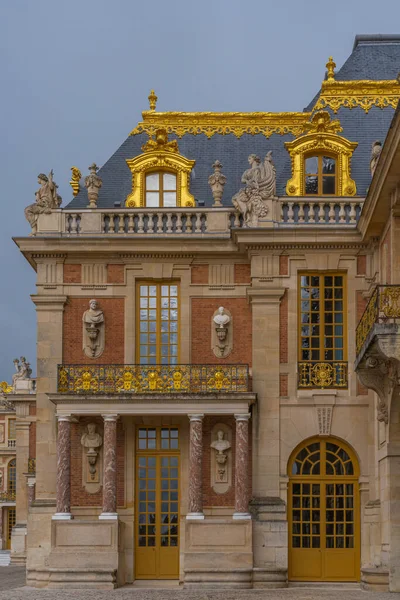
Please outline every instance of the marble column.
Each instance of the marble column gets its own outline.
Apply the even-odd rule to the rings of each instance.
[[[249,475],[249,427],[248,425],[250,414],[235,414],[236,424],[236,444],[235,467],[235,512],[232,517],[235,519],[249,519],[251,516],[248,511],[249,495],[248,481]]]
[[[29,475],[27,479],[28,495],[28,507],[30,507],[34,501],[35,499],[35,491],[36,481],[35,477],[29,477]]]
[[[202,427],[203,414],[195,414],[189,415],[190,425],[189,469],[189,511],[186,517],[188,519],[204,519],[202,500],[202,460],[203,450]]]
[[[52,517],[53,520],[62,520],[73,519],[70,511],[71,501],[71,487],[70,483],[71,461],[71,416],[58,416],[58,423],[57,450],[57,469],[56,502],[56,512]]]
[[[118,519],[117,510],[117,425],[118,415],[103,415],[104,422],[103,469],[103,502],[102,513],[99,517],[100,520],[113,519]]]

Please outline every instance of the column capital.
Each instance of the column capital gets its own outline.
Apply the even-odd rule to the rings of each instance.
[[[234,419],[235,417],[236,421],[247,421],[250,419],[251,415],[250,413],[245,413],[243,414],[234,414]]]
[[[102,417],[105,422],[116,422],[119,418],[120,415],[116,414],[103,414]]]
[[[189,417],[190,422],[197,421],[202,422],[203,418],[204,418],[204,414],[188,414],[188,419]]]
[[[60,311],[62,312],[67,301],[67,296],[63,295],[58,296],[36,295],[31,295],[31,300],[35,305],[37,311],[43,310],[44,311]]]
[[[254,288],[247,288],[246,292],[248,301],[254,304],[279,304],[287,288]]]
[[[73,422],[74,418],[72,415],[57,415],[57,418],[58,422]]]

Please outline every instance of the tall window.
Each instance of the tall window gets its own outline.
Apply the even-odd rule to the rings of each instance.
[[[12,459],[8,464],[8,469],[7,488],[8,492],[15,493],[16,491],[16,459]]]
[[[16,440],[16,419],[9,419],[8,422],[8,439],[12,441]]]
[[[299,275],[299,387],[345,387],[347,383],[347,374],[346,335],[345,274],[326,274],[308,273]]]
[[[175,173],[163,172],[154,172],[146,175],[145,180],[145,189],[146,207],[177,207],[177,179]]]
[[[323,155],[318,155],[305,158],[305,195],[336,195],[336,160],[331,157]]]
[[[167,365],[174,365],[179,363],[179,289],[177,283],[162,283],[139,283],[137,290],[138,313],[137,342],[137,354],[140,364],[154,365],[158,364]]]

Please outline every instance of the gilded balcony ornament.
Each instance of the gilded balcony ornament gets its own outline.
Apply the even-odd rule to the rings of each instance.
[[[2,381],[1,383],[0,381],[0,392],[2,392],[4,394],[10,394],[13,392],[13,388],[11,384],[10,386],[6,381]]]
[[[151,111],[155,111],[158,98],[154,90],[151,90],[151,91],[148,97],[149,103],[149,107]]]
[[[400,84],[398,80],[359,80],[347,81],[337,80],[328,76],[327,80],[322,82],[321,93],[313,110],[317,110],[329,107],[335,113],[342,107],[351,109],[359,106],[366,114],[374,106],[383,109],[389,107],[396,108],[400,98]]]
[[[336,64],[334,61],[332,56],[330,56],[327,63],[326,62],[327,74],[327,80],[330,81],[334,81],[335,76],[335,72]]]
[[[331,388],[347,388],[347,362],[342,361],[328,362],[320,361],[322,362],[300,362],[298,365],[299,378],[298,383],[299,388],[318,388],[322,389]]]
[[[29,458],[28,461],[28,474],[35,474],[36,472],[36,459],[34,458]]]
[[[195,160],[190,160],[179,153],[178,144],[176,140],[168,141],[168,134],[165,128],[158,128],[155,132],[150,135],[150,139],[142,146],[142,154],[126,161],[132,173],[132,192],[128,195],[125,205],[129,208],[137,208],[145,206],[145,180],[146,172],[153,172],[164,171],[173,172],[177,177],[177,207],[195,207],[195,200],[189,189],[190,175],[195,163]],[[155,140],[151,139],[154,134]]]
[[[79,192],[80,186],[80,181],[82,177],[81,171],[77,167],[73,166],[74,167],[71,167],[72,174],[70,182],[69,182],[73,190],[73,194],[74,198]]]
[[[400,287],[396,286],[388,286],[380,288],[380,313],[382,313],[384,317],[392,319],[393,318],[400,318]]]
[[[337,196],[356,196],[356,183],[351,177],[351,160],[354,150],[358,146],[358,142],[351,142],[337,133],[342,130],[339,120],[331,121],[328,111],[319,111],[314,114],[311,121],[305,124],[301,135],[292,142],[285,142],[285,146],[290,154],[292,166],[292,177],[288,181],[286,187],[287,196],[305,196],[305,159],[308,155],[326,153],[337,160]]]

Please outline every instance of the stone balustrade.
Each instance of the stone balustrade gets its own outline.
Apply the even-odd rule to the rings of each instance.
[[[242,215],[232,207],[218,208],[213,207],[199,208],[140,208],[128,209],[124,208],[106,209],[101,208],[76,210],[70,209],[55,209],[49,214],[39,215],[36,235],[49,235],[62,234],[71,236],[78,235],[105,235],[109,236],[136,235],[175,235],[180,236],[223,235],[230,237],[230,230],[244,227]],[[281,197],[273,201],[267,217],[259,222],[259,227],[289,227],[305,225],[356,226],[363,204],[363,198],[293,198]]]

